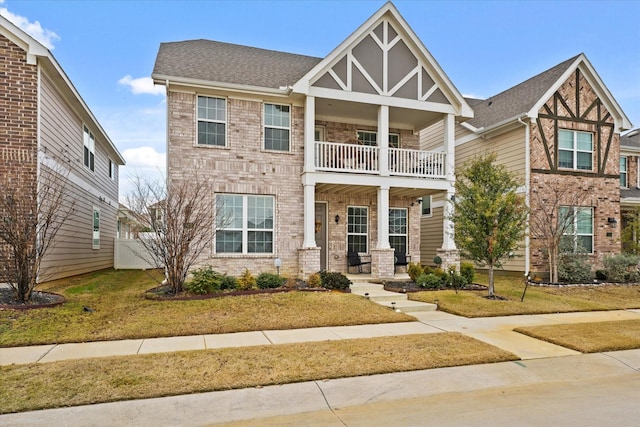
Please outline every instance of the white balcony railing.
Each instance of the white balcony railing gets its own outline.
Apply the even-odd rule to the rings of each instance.
[[[319,171],[346,172],[354,173],[381,174],[380,165],[380,148],[373,146],[315,141],[315,169]],[[409,176],[423,178],[445,178],[445,153],[406,149],[388,148],[388,175]]]

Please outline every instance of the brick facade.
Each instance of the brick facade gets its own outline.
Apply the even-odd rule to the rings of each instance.
[[[35,208],[35,198],[37,174],[37,101],[38,95],[37,66],[27,64],[25,51],[0,34],[0,75],[2,79],[0,95],[0,188],[9,188],[14,190],[19,194],[32,194]],[[7,259],[8,247],[5,245],[0,245],[0,258]]]

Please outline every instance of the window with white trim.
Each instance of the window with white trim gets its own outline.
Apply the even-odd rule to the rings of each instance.
[[[620,159],[620,187],[627,188],[628,186],[628,179],[627,170],[628,160],[627,156],[621,156]]]
[[[264,149],[275,151],[290,151],[290,106],[286,105],[269,104],[265,103],[264,106]]]
[[[82,127],[84,128],[83,137],[83,143],[84,147],[83,154],[83,163],[89,170],[94,171],[95,155],[95,138],[93,134],[86,125]]]
[[[594,228],[593,224],[594,216],[594,211],[592,207],[570,207],[564,206],[559,208],[559,219],[569,221],[568,226],[563,236],[564,243],[575,252],[593,253],[593,241],[594,237],[593,232]]]
[[[254,254],[259,253],[269,254],[273,253],[274,235],[274,196],[222,194],[216,196],[216,205],[217,213],[216,224],[215,249],[216,253]]]
[[[576,131],[561,129],[558,132],[558,167],[561,168],[579,170],[593,170],[593,134],[589,132]]]
[[[403,254],[407,254],[407,230],[408,220],[407,209],[403,208],[389,208],[389,241],[390,245],[395,251]]]
[[[100,209],[93,206],[92,238],[92,249],[100,249]]]
[[[116,165],[110,158],[109,161],[109,177],[111,180],[115,180],[116,170]]]
[[[348,252],[368,253],[368,207],[349,206],[347,212],[347,247]]]
[[[326,142],[326,127],[324,126],[315,126],[314,133],[314,141]]]
[[[358,141],[367,146],[377,146],[377,132],[373,131],[363,131],[359,130],[357,133],[357,137]],[[396,133],[389,133],[389,147],[394,148],[399,148],[399,143],[400,135]]]
[[[202,96],[198,96],[197,101],[197,144],[211,146],[226,146],[226,99],[222,98]]]
[[[430,195],[428,196],[423,196],[421,199],[421,215],[424,216],[428,217],[432,216],[432,207],[431,209],[432,201],[432,196]]]

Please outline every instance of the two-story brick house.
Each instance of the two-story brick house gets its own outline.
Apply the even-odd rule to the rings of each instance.
[[[253,272],[274,271],[274,259],[281,259],[283,273],[305,278],[322,269],[347,272],[347,252],[370,256],[372,275],[382,278],[394,275],[395,251],[412,255],[412,261],[420,262],[420,239],[421,197],[427,194],[453,195],[455,122],[473,117],[470,107],[392,3],[387,3],[323,59],[204,40],[195,40],[161,44],[152,75],[155,83],[166,86],[168,119],[168,180],[188,179],[196,173],[212,182],[217,203],[231,221],[212,235],[211,248],[201,261],[229,274],[239,274],[247,267]],[[444,123],[437,150],[424,150],[420,148],[419,131],[435,123]],[[458,255],[451,239],[445,236],[437,249],[445,261]],[[446,220],[440,225],[443,230],[451,226]]]
[[[620,132],[631,128],[630,122],[585,55],[580,54],[524,82],[485,100],[467,99],[475,114],[474,118],[456,125],[456,167],[460,168],[475,156],[493,153],[497,156],[497,161],[516,174],[523,184],[522,191],[534,217],[554,203],[558,210],[567,209],[574,210],[573,241],[589,254],[593,264],[598,265],[603,256],[620,252]],[[529,234],[522,244],[522,251],[505,265],[505,270],[545,275],[548,271],[548,260],[539,235],[530,227]],[[422,222],[422,258],[430,261],[435,255],[440,240],[431,238],[439,234],[446,203],[441,196],[435,196],[422,205],[430,207]],[[427,150],[438,146],[443,124],[436,124],[422,132],[422,148]]]
[[[35,207],[38,183],[45,171],[55,174],[57,180],[65,180],[66,203],[73,203],[73,210],[58,234],[53,247],[43,261],[41,279],[52,279],[112,267],[118,203],[118,166],[124,164],[124,160],[50,51],[41,44],[5,18],[0,15],[0,75],[2,79],[0,90],[0,192],[9,189],[31,196]],[[0,244],[0,261],[8,259],[10,252],[8,246]]]
[[[640,129],[635,129],[620,137],[620,199],[622,219],[621,217],[622,230],[625,230],[626,226],[637,221],[638,215],[640,215],[640,176],[639,172],[640,158]],[[630,243],[626,240],[640,241],[640,237],[634,227],[628,230],[629,234],[625,240],[623,237],[623,245]]]

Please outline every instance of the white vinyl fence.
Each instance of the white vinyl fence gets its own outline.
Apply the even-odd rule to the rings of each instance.
[[[156,268],[156,266],[144,260],[139,254],[145,254],[146,250],[139,239],[115,239],[114,244],[114,269],[151,269]]]

